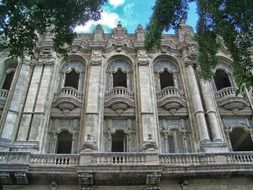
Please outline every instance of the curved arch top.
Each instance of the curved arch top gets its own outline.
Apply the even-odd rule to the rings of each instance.
[[[122,72],[127,73],[131,72],[132,70],[132,62],[130,58],[126,56],[122,55],[116,55],[114,56],[113,56],[108,59],[107,72],[109,72],[114,73],[118,71],[118,69],[121,69]]]
[[[176,64],[174,60],[171,59],[167,56],[163,57],[165,56],[160,56],[156,58],[153,63],[154,72],[160,72],[158,73],[165,71],[163,70],[167,70],[169,72],[178,72],[179,70],[178,64]]]

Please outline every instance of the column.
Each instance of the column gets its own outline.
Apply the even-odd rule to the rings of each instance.
[[[27,89],[29,85],[31,73],[30,61],[26,60],[24,60],[23,64],[22,62],[20,73],[19,73],[17,82],[14,89],[13,95],[11,99],[11,103],[9,108],[7,112],[7,115],[4,122],[2,131],[1,136],[2,139],[6,139],[9,141],[13,141],[16,135],[16,129],[17,129],[20,116],[20,114],[22,111],[27,92]]]
[[[189,102],[192,109],[192,113],[197,125],[200,142],[201,143],[207,142],[210,141],[208,130],[205,118],[205,116],[199,91],[197,82],[194,70],[192,64],[185,63],[187,64],[185,69],[186,73],[186,77],[189,93],[190,98],[190,102]]]
[[[93,50],[91,60],[90,66],[88,83],[87,88],[88,86],[87,92],[88,90],[85,117],[83,127],[85,126],[85,129],[82,129],[82,133],[81,136],[83,144],[82,151],[98,151],[100,143],[101,127],[100,113],[99,112],[101,108],[101,96],[101,92],[100,87],[103,81],[102,80],[102,65],[101,67],[102,61],[102,56],[101,51],[95,50]]]
[[[138,85],[139,93],[139,97],[138,97],[140,104],[139,103],[140,109],[140,124],[142,140],[141,145],[142,143],[142,150],[145,151],[157,151],[159,143],[158,142],[158,126],[156,118],[155,108],[156,104],[154,92],[154,86],[152,82],[152,78],[151,71],[149,64],[149,59],[143,50],[140,50],[137,58],[138,68],[138,79],[139,87]]]
[[[209,124],[209,128],[211,133],[212,140],[215,142],[222,142],[224,141],[221,130],[221,126],[219,122],[219,120],[217,116],[217,112],[216,112],[214,99],[213,97],[214,95],[211,89],[210,81],[207,81],[201,80],[200,83],[203,95],[203,98],[206,110],[207,118]]]

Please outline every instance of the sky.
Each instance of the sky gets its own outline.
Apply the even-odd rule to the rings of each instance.
[[[81,25],[76,27],[75,31],[79,33],[92,33],[94,29],[97,24],[102,24],[105,33],[110,33],[112,28],[116,27],[119,21],[121,22],[123,26],[127,29],[128,33],[134,33],[137,26],[140,24],[145,28],[148,23],[152,13],[152,8],[155,4],[155,0],[108,0],[106,4],[103,7],[103,11],[101,14],[101,19],[97,21],[88,21],[85,25]],[[191,3],[189,8],[188,15],[187,24],[191,26],[195,29],[196,23],[197,22],[196,5],[195,3]],[[174,33],[174,31],[170,31],[165,33]]]

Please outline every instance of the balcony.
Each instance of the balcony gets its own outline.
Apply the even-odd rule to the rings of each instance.
[[[186,105],[183,94],[182,93],[178,88],[171,86],[170,86],[161,90],[161,91],[156,93],[157,100],[158,106],[159,107],[163,107],[167,110],[172,111],[178,110],[181,107],[187,106]]]
[[[102,184],[105,179],[108,182],[117,183],[123,178],[128,182],[131,180],[136,181],[136,176],[139,176],[141,180],[137,183],[145,183],[145,175],[152,173],[158,173],[165,177],[190,177],[207,175],[220,176],[237,174],[239,173],[243,175],[252,175],[253,167],[253,152],[210,153],[199,153],[169,154],[147,153],[133,153],[85,153],[72,155],[56,154],[36,154],[25,152],[0,152],[0,170],[5,177],[13,178],[13,173],[17,172],[22,173],[22,176],[26,176],[25,182],[27,182],[31,179],[46,179],[50,180],[52,176],[60,178],[62,183],[64,177],[68,180],[78,181],[78,176],[82,173],[94,174],[94,179],[97,184]],[[8,182],[15,183],[15,180],[11,179],[5,181]],[[117,178],[119,172],[121,177]],[[5,184],[3,180],[1,184]]]
[[[3,108],[7,98],[8,94],[8,90],[4,89],[0,89],[0,108]]]
[[[54,94],[53,107],[59,108],[61,110],[70,111],[77,107],[81,107],[82,97],[82,93],[77,90],[77,89],[70,87],[65,87],[63,88],[58,90],[58,92]]]
[[[105,104],[104,102],[105,107],[109,107],[118,112],[121,112],[129,108],[130,107],[134,107],[134,97],[133,93],[130,92],[127,88],[123,87],[116,87],[108,91],[105,95]]]
[[[233,87],[226,87],[228,88],[224,88],[216,92],[215,95],[216,100],[219,107],[223,107],[224,109],[233,111],[238,110],[240,110],[247,106],[249,106],[249,104],[241,94],[236,95],[237,88]]]

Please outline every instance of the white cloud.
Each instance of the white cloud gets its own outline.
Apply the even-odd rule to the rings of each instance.
[[[100,24],[104,26],[106,26],[110,28],[113,28],[117,26],[118,21],[120,21],[120,18],[118,14],[111,12],[106,11],[104,10],[101,14],[101,19],[97,21],[89,21],[84,25],[80,25],[75,28],[75,32],[80,33],[88,33],[92,32],[93,26]]]
[[[124,4],[125,0],[109,0],[108,3],[114,7],[114,8],[119,6],[123,4]]]

